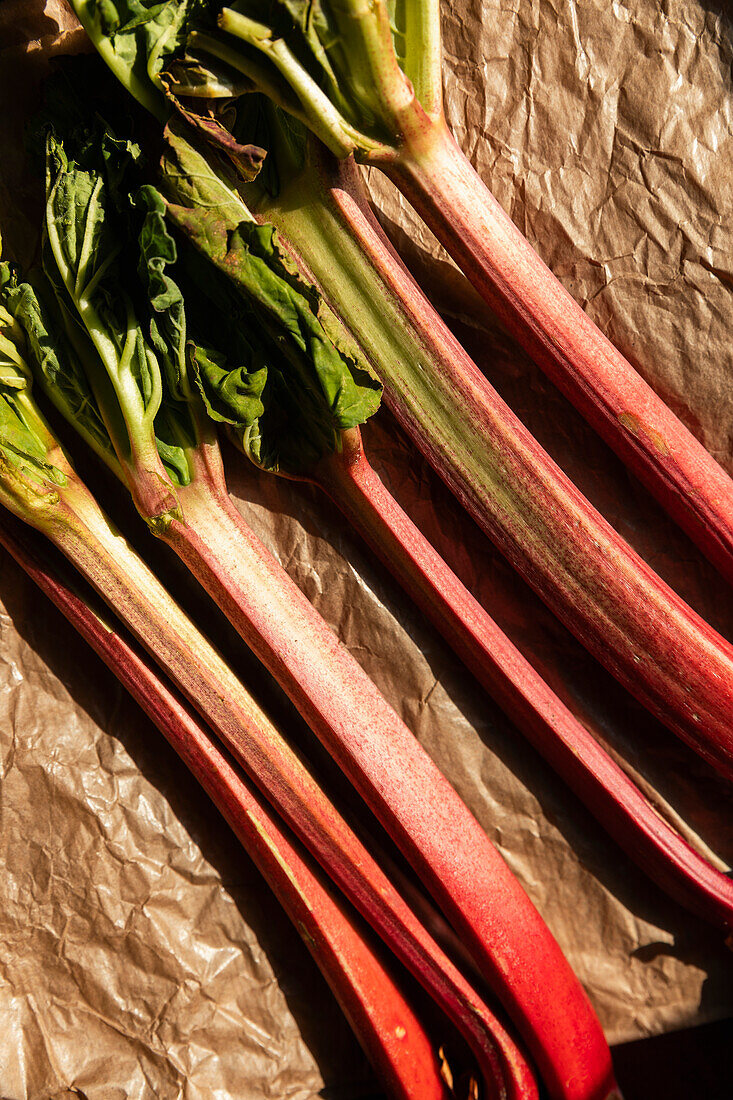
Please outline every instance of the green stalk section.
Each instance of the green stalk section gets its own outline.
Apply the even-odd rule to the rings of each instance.
[[[275,224],[367,354],[384,385],[385,399],[405,429],[470,513],[551,608],[610,671],[657,716],[725,774],[733,779],[733,648],[674,594],[590,506],[502,401],[433,310],[390,247],[370,213],[353,167],[336,164],[311,146],[312,165],[290,179],[277,199],[251,197],[250,206],[263,219]]]
[[[413,86],[416,98],[427,115],[434,119],[442,116],[442,44],[439,6],[430,0],[404,0],[403,4],[405,25],[404,30],[405,47],[402,65],[405,75]]]

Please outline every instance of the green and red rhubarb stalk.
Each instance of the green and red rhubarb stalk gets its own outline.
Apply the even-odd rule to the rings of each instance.
[[[352,163],[331,164],[314,142],[307,151],[297,124],[274,123],[265,135],[271,161],[264,187],[248,203],[260,219],[275,224],[354,334],[384,384],[387,404],[451,489],[516,568],[583,643],[646,707],[727,776],[733,778],[733,650],[665,585],[591,507],[515,417],[440,320],[399,261],[373,219]],[[183,0],[169,0],[165,12],[142,5],[132,21],[122,0],[115,20],[93,0],[77,0],[75,9],[95,40],[103,38],[115,56],[115,71],[136,95],[129,79],[130,57],[146,73],[144,103],[165,118],[165,92],[227,107],[223,116],[241,143],[252,120],[249,95],[237,97],[255,82],[341,156],[351,151],[386,166],[426,154],[445,128],[441,118],[437,11],[434,3],[407,5],[398,59],[385,6],[347,0],[327,9],[311,6],[300,30],[278,4],[278,33],[251,18],[254,0],[221,11],[224,36],[212,24],[198,30],[198,14]],[[678,425],[679,447],[652,423],[653,394],[639,406],[620,410],[625,421],[645,419],[639,435],[624,427],[628,441],[651,441],[649,451],[666,463],[658,469],[668,497],[676,495],[699,514],[701,531],[714,510],[719,517],[703,542],[722,545],[730,539],[731,483],[710,456]],[[174,190],[191,191],[191,181],[172,164],[169,181]],[[573,329],[559,288],[564,339],[571,350]],[[187,10],[174,36],[164,29],[183,6]],[[215,118],[208,112],[209,137],[216,132]],[[677,457],[685,463],[685,473],[675,471]],[[186,56],[185,48],[198,50],[195,61]]]
[[[96,652],[160,730],[212,800],[281,903],[327,981],[387,1093],[396,1100],[445,1100],[447,1093],[432,1040],[366,931],[282,827],[255,788],[234,768],[195,713],[165,681],[152,664],[99,609],[90,605],[50,559],[42,540],[7,517],[0,518],[0,542]]]
[[[266,141],[272,161],[264,187],[252,182],[246,201],[260,219],[274,225],[338,312],[385,385],[385,399],[406,430],[469,512],[540,596],[607,669],[656,716],[728,777],[733,777],[733,649],[662,582],[585,500],[508,408],[435,313],[388,244],[372,216],[353,163],[335,163],[316,142],[305,143],[302,133],[271,118]],[[229,225],[252,214],[223,183],[213,189],[186,172],[192,146],[173,133],[165,164],[168,186],[181,202],[220,202],[222,219]],[[175,62],[169,76],[177,95],[225,96],[227,88],[235,105],[237,88],[231,77]],[[358,63],[346,81],[364,110],[370,110],[387,132],[397,116],[380,114],[382,85],[360,84]],[[732,484],[700,447],[700,470],[711,464],[703,478],[725,508]],[[150,64],[149,99],[160,98],[162,54],[156,54]],[[378,6],[363,13],[362,29],[380,23],[376,40],[389,31]],[[245,95],[235,129],[240,142],[252,119]],[[317,16],[308,25],[309,51],[322,31]],[[389,64],[387,81],[404,79],[396,62]],[[225,60],[231,67],[238,56],[229,41]],[[248,51],[244,54],[249,77],[258,78]],[[288,46],[279,38],[272,48],[278,56]],[[430,97],[434,103],[438,81],[433,72]],[[85,19],[92,19],[92,9],[83,3]],[[264,30],[256,45],[271,41]]]
[[[733,649],[653,573],[567,479],[490,386],[420,292],[376,226],[355,174],[309,147],[313,161],[292,172],[275,199],[261,192],[255,210],[285,232],[279,247],[287,240],[337,308],[384,381],[387,401],[406,430],[501,549],[553,609],[635,696],[726,775],[733,776]],[[225,302],[224,313],[235,320],[237,332],[254,316],[258,330],[269,322],[265,301],[239,314],[234,297],[252,296],[235,236],[252,216],[226,181],[180,132],[170,126],[163,168],[166,190],[189,207],[168,206],[174,225],[229,279],[230,291],[200,274],[196,284],[213,309]],[[231,426],[245,423],[248,408],[237,397],[223,367],[198,354],[197,364],[211,415]],[[302,455],[295,469],[292,454],[270,462],[268,467],[298,476],[312,472]],[[235,429],[242,446],[259,465],[267,465],[244,427]],[[229,337],[234,363],[245,354]]]
[[[74,470],[35,404],[24,354],[48,370],[65,373],[31,286],[16,283],[3,264],[2,276],[11,309],[3,312],[0,345],[0,504],[48,537],[115,612],[245,770],[255,784],[339,888],[461,1032],[476,1056],[489,1096],[506,1096],[519,1100],[534,1100],[537,1091],[526,1061],[497,1019],[437,946],[295,754],[220,657],[108,520]],[[572,999],[569,1005],[570,1027],[579,1030],[579,1042],[593,1051],[575,1084],[588,1097],[606,1097],[610,1068],[595,1048],[594,1017],[581,998],[582,1019]],[[556,952],[560,960],[558,995],[566,989],[565,962],[538,916],[531,930],[540,946],[539,967]],[[518,927],[522,927],[523,908],[517,909]],[[361,716],[351,713],[355,727]],[[342,700],[344,713],[350,701]]]
[[[562,776],[613,838],[672,898],[729,934],[733,928],[733,881],[699,854],[657,811],[625,773],[538,674],[447,565],[389,493],[366,458],[357,430],[352,430],[341,451],[326,458],[314,472],[313,478],[328,494],[450,644],[460,658],[557,773]]]

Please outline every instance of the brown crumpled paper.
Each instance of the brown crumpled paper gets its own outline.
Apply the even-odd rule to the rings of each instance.
[[[373,1089],[366,1067],[313,967],[253,868],[157,733],[12,562],[0,553],[0,1020],[0,1095],[6,1100],[44,1100],[48,1097],[311,1097],[328,1081],[329,1095],[351,1100]],[[446,99],[454,132],[504,205],[575,295],[727,466],[731,464],[731,118],[731,12],[717,4],[652,0],[446,4]],[[317,493],[243,470],[228,452],[233,493],[248,520],[382,688],[473,809],[539,907],[588,990],[612,1043],[731,1014],[733,965],[719,935],[666,899],[613,844],[484,694]],[[395,494],[492,613],[595,732],[629,763],[661,804],[729,866],[733,845],[729,793],[693,755],[677,744],[600,670],[514,575],[381,413],[364,433],[370,455]],[[608,518],[717,628],[731,634],[733,609],[722,582],[495,325],[389,187],[372,177],[376,197],[403,246],[405,225],[417,241],[405,251],[436,300],[457,317],[458,333],[508,401]],[[16,38],[0,38],[5,76],[29,34],[46,50],[58,41],[60,5],[4,0]],[[4,143],[20,134],[20,106],[5,97]],[[210,631],[221,640],[219,616],[184,586]],[[18,182],[4,145],[3,184]],[[181,581],[171,561],[157,551],[158,566]]]

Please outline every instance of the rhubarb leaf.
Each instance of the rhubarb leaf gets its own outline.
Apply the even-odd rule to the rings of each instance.
[[[185,42],[189,10],[195,5],[189,0],[88,0],[71,0],[74,11],[101,55],[118,78],[141,103],[159,117],[164,118],[168,111],[159,74],[165,62]]]
[[[0,335],[0,452],[2,456],[1,475],[5,478],[7,466],[38,486],[47,486],[49,482],[56,485],[65,484],[65,475],[52,463],[48,461],[48,448],[45,441],[36,431],[25,407],[30,386],[27,376],[19,372],[7,360],[4,346],[5,340]]]
[[[51,503],[56,499],[55,489],[66,484],[67,478],[63,471],[48,459],[48,449],[29,425],[28,411],[24,406],[28,402],[19,400],[19,393],[5,376],[4,369],[0,365],[0,502],[8,504],[11,499],[15,504],[13,510],[19,515],[18,505],[33,508],[39,500]]]
[[[190,347],[192,362],[202,398],[209,414],[217,422],[234,428],[247,429],[258,423],[265,410],[262,398],[268,375],[267,366],[256,367],[257,350],[250,347],[251,357],[245,356],[245,365],[231,367],[222,352],[197,344]]]
[[[129,91],[161,120],[169,113],[166,95],[180,106],[180,95],[213,100],[257,89],[269,95],[277,104],[308,123],[337,155],[392,150],[399,144],[401,108],[411,95],[410,79],[431,105],[440,86],[439,26],[436,0],[362,3],[357,0],[237,0],[232,6],[205,0],[72,0],[74,9],[101,55]]]
[[[199,294],[207,297],[207,309],[196,314],[207,341],[217,346],[227,358],[201,349],[192,357],[197,379],[211,416],[229,423],[250,457],[261,466],[294,474],[305,473],[319,458],[339,447],[341,431],[361,424],[378,409],[381,385],[360,361],[356,347],[348,344],[317,289],[303,278],[291,257],[283,248],[273,227],[255,223],[235,192],[215,170],[213,157],[205,158],[178,133],[168,131],[171,156],[164,159],[163,170],[168,192],[181,195],[194,206],[168,205],[168,215],[178,230],[216,269],[187,261]],[[230,197],[216,209],[208,202],[212,176]],[[263,413],[255,415],[257,398],[261,398]],[[203,199],[198,180],[207,180]],[[262,371],[266,372],[266,383],[261,387]]]
[[[66,418],[75,424],[78,431],[101,458],[117,472],[118,467],[111,441],[98,407],[77,357],[66,336],[63,320],[52,299],[42,302],[36,289],[29,282],[22,282],[9,264],[4,263],[0,265],[0,301],[22,335],[27,372],[29,363],[43,390],[49,393]]]
[[[156,440],[158,451],[175,485],[189,484],[191,477],[186,453],[196,446],[197,432],[190,408],[200,400],[199,395],[190,385],[187,361],[187,325],[184,299],[180,288],[168,271],[177,261],[177,247],[165,220],[166,202],[153,186],[144,185],[131,200],[131,206],[141,216],[137,238],[139,254],[137,272],[150,307],[148,334],[164,373],[163,399],[155,421]]]
[[[165,129],[165,148],[161,167],[163,188],[167,195],[181,205],[196,208],[215,210],[228,226],[234,228],[243,221],[254,219],[236,190],[236,176],[232,166],[210,156],[204,156],[200,151],[185,135],[182,125],[174,120]]]
[[[195,433],[184,397],[185,327],[182,305],[165,270],[172,257],[170,235],[160,233],[156,211],[133,205],[128,194],[136,178],[139,150],[129,141],[118,141],[104,125],[66,137],[77,159],[70,158],[64,144],[52,130],[47,139],[47,199],[43,258],[45,273],[55,293],[58,312],[80,364],[84,395],[98,407],[123,472],[145,519],[156,522],[173,507],[174,489],[191,481],[188,451]],[[71,419],[71,409],[55,384],[52,395],[60,410]],[[151,306],[141,274],[153,281],[157,307]]]
[[[155,188],[147,185],[139,189],[131,204],[143,215],[138,236],[139,251],[138,274],[152,310],[150,325],[150,339],[167,374],[168,388],[171,395],[181,401],[190,398],[186,375],[186,320],[183,296],[180,289],[167,270],[177,259],[176,245],[165,222],[165,202]]]
[[[68,158],[63,144],[51,130],[47,139],[47,171],[48,189],[45,224],[44,269],[62,305],[70,308],[89,337],[120,401],[139,411],[143,420],[152,421],[160,401],[157,366],[149,353],[125,276],[124,244],[127,228],[114,207],[123,193],[125,171],[139,154],[134,146],[118,142],[105,130],[99,135],[97,148],[86,134],[77,152],[86,164]]]

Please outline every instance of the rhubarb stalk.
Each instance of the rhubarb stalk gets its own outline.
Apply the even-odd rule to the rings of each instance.
[[[450,333],[405,270],[373,218],[352,162],[333,163],[315,142],[306,147],[297,123],[272,122],[266,125],[266,182],[246,199],[260,220],[276,225],[291,252],[311,274],[357,340],[385,386],[385,398],[402,425],[468,511],[547,604],[606,668],[663,722],[728,777],[733,779],[733,649],[670,590],[583,498],[512,413]],[[296,35],[298,48],[286,41],[293,16],[276,5],[284,38],[244,14],[244,3],[222,12],[223,37],[212,25],[197,30],[195,10],[174,39],[160,33],[157,9],[128,21],[124,1],[114,28],[95,0],[76,0],[75,11],[93,36],[113,32],[117,76],[137,95],[127,75],[131,64],[147,64],[146,105],[165,118],[165,91],[203,103],[225,102],[225,118],[240,142],[251,125],[250,96],[243,96],[237,69],[317,134],[339,157],[353,151],[386,165],[396,163],[399,151],[390,141],[430,150],[434,128],[443,133],[439,64],[439,26],[435,4],[406,4],[402,57],[396,58],[386,7],[345,0],[326,12],[316,4]],[[686,499],[692,510],[709,499],[725,513],[715,530],[729,531],[731,483],[701,447],[690,441],[697,456],[680,483],[696,488]],[[187,177],[180,136],[166,166],[167,186],[187,204],[202,190],[204,206],[212,200],[195,175]],[[674,481],[675,450],[649,422],[639,436],[624,428],[629,440],[655,440],[649,451],[670,462],[662,479]],[[251,212],[223,184],[212,192],[223,219],[251,219]],[[202,123],[211,138],[224,129],[209,112]],[[648,402],[622,413],[649,419]],[[196,62],[181,56],[184,43],[198,51]],[[232,138],[219,136],[226,153],[232,154]],[[367,117],[374,129],[369,136],[359,127]],[[325,50],[319,37],[326,28],[329,41]],[[319,71],[316,81],[307,69],[312,62]]]
[[[543,599],[620,681],[655,714],[728,777],[733,777],[733,648],[685,604],[629,547],[563,474],[503,402],[421,294],[370,215],[354,169],[334,164],[324,150],[299,149],[291,136],[285,144],[289,170],[300,154],[306,157],[274,198],[250,185],[253,210],[286,235],[279,239],[315,278],[381,376],[389,406],[456,495]],[[227,181],[225,169],[201,155],[176,127],[169,127],[163,167],[166,190],[189,208],[170,205],[167,212],[178,228],[226,276],[233,290],[212,289],[211,277],[198,272],[197,285],[204,295],[226,299],[226,310],[241,323],[233,297],[252,296],[238,249],[229,245],[227,236],[253,216]],[[231,425],[236,423],[237,400],[221,401],[226,371],[199,354],[197,360],[211,415]],[[259,465],[268,465],[254,449],[246,431],[238,431],[241,445]],[[269,463],[269,468],[292,473],[289,462]],[[259,303],[258,324],[267,323],[264,303]],[[235,363],[243,351],[233,348]]]
[[[478,176],[446,128],[440,124],[421,155],[401,157],[387,171],[505,326],[545,373],[729,582],[733,582],[733,482],[725,471],[590,318],[547,267]]]
[[[263,799],[222,753],[191,707],[171,689],[154,667],[105,615],[81,596],[52,561],[41,541],[9,519],[0,523],[0,543],[86,640],[160,730],[212,800],[284,908],[329,985],[388,1094],[396,1100],[445,1100],[446,1092],[433,1043],[388,966],[380,958],[372,940],[292,839],[286,835]]]
[[[26,343],[27,331],[3,311],[0,338],[0,504],[47,536],[117,614],[253,780],[264,795],[349,900],[453,1022],[473,1050],[491,1097],[507,1095],[515,1100],[534,1100],[537,1091],[528,1064],[502,1026],[436,945],[301,762],[220,657],[108,520],[77,474],[34,402],[26,360],[17,348]],[[585,1021],[596,1022],[580,991],[576,1008],[574,980],[566,982],[563,971],[568,966],[535,911],[506,871],[535,920],[526,931],[538,939],[540,968],[557,953],[560,979],[553,984],[550,971],[546,982],[560,993],[570,984],[567,1027],[577,1038],[583,1058],[567,1095],[604,1098],[610,1093],[612,1078],[607,1048]],[[15,285],[4,267],[3,280],[12,287],[11,304],[28,324],[34,318],[33,336],[27,339],[27,355],[61,367],[47,332],[39,344],[41,310],[29,285]],[[352,706],[350,720],[358,730],[363,716]],[[350,699],[343,697],[341,713],[348,723]],[[517,911],[519,928],[524,913]]]

